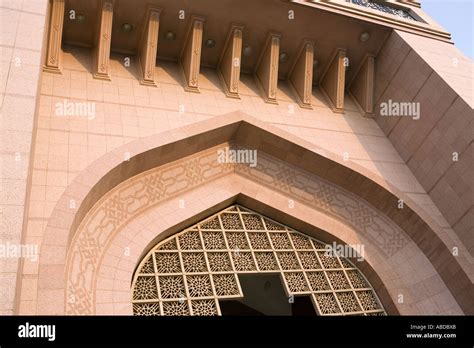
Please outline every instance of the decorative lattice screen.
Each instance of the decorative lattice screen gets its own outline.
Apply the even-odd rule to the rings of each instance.
[[[411,20],[416,20],[410,13],[409,11],[397,8],[390,6],[393,4],[388,3],[386,4],[382,2],[378,2],[370,0],[346,0],[347,2],[351,2],[358,5],[371,8],[380,11],[390,14],[396,15],[403,18]]]
[[[135,315],[221,315],[219,304],[219,300],[243,297],[237,274],[260,273],[279,273],[288,296],[311,296],[312,302],[318,315],[385,315],[385,311],[368,281],[358,269],[348,260],[338,256],[327,255],[326,244],[293,230],[270,219],[240,206],[234,205],[189,228],[162,241],[145,256],[136,271],[132,286],[133,311]]]

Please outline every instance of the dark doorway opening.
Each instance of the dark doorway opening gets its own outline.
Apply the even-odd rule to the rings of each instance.
[[[249,316],[262,316],[269,315],[292,316],[315,316],[316,312],[309,296],[296,296],[290,299],[286,294],[279,274],[244,274],[238,276],[240,281],[244,297],[240,299],[219,300],[222,315]]]

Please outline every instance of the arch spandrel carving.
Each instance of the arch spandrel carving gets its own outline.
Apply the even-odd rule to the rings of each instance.
[[[101,258],[114,234],[130,221],[159,202],[179,195],[201,185],[231,173],[244,176],[259,184],[267,186],[304,202],[352,227],[373,243],[385,255],[389,257],[408,244],[408,239],[398,227],[380,212],[353,194],[337,186],[260,151],[257,167],[251,168],[243,164],[222,164],[218,162],[218,150],[224,146],[219,146],[180,160],[148,171],[134,177],[121,184],[105,195],[94,207],[80,225],[75,238],[71,244],[68,262],[68,273],[66,299],[73,296],[76,301],[66,301],[66,309],[69,314],[94,313],[94,285]],[[390,242],[394,239],[399,240],[396,250]],[[225,144],[233,148],[243,148],[232,144]],[[195,162],[201,165],[191,165]]]
[[[121,200],[134,202],[134,208],[121,209],[123,225],[107,219],[114,215],[113,209],[106,215],[102,205],[110,196],[126,185],[131,188],[138,179],[143,189],[143,176],[152,172],[162,170],[170,165],[181,165],[179,161],[186,156],[197,158],[213,146],[225,146],[226,142],[232,140],[258,150],[260,154],[267,152],[284,163],[293,165],[300,164],[297,168],[305,170],[312,176],[351,194],[345,200],[347,207],[343,221],[350,215],[356,225],[364,226],[365,206],[375,211],[377,223],[366,228],[375,239],[365,239],[364,243],[370,244],[375,240],[372,267],[381,277],[373,286],[378,290],[380,284],[386,285],[392,299],[402,287],[408,294],[413,286],[413,279],[427,279],[437,272],[440,279],[438,293],[443,293],[442,301],[429,308],[440,308],[449,313],[457,314],[469,307],[469,301],[456,302],[452,295],[463,292],[471,284],[465,271],[467,261],[461,256],[454,258],[440,238],[441,227],[406,195],[353,162],[341,163],[338,156],[317,148],[302,140],[240,112],[234,112],[181,129],[139,140],[105,156],[79,175],[62,196],[52,214],[47,226],[40,261],[39,280],[38,312],[53,314],[133,313],[130,303],[122,299],[119,307],[104,307],[104,301],[100,302],[101,308],[97,309],[99,294],[96,289],[97,275],[106,259],[108,268],[116,266],[109,258],[111,251],[108,246],[117,244],[116,236],[129,228],[141,213],[154,207],[138,204],[133,195],[127,197],[124,193],[115,205],[123,207]],[[215,185],[231,183],[232,187],[221,192],[222,200],[216,200],[211,204],[197,205],[212,210],[215,204],[222,208],[235,201],[236,195],[254,197],[265,206],[263,210],[251,205],[254,210],[265,213],[270,209],[292,216],[296,213],[296,225],[305,224],[321,227],[343,242],[348,238],[358,243],[364,236],[358,227],[335,221],[336,216],[327,209],[313,206],[307,192],[299,200],[305,207],[302,212],[292,212],[284,207],[288,199],[293,199],[287,185],[285,191],[263,180],[267,174],[260,172],[245,173],[249,168],[237,168],[235,164],[220,165],[230,171],[214,176],[210,170],[205,177],[194,174],[195,186],[189,185],[190,191],[207,186],[206,196]],[[156,218],[153,222],[164,231],[159,238],[169,236],[168,231],[188,220],[194,223],[193,216],[206,217],[202,210],[195,207],[191,215],[180,213],[185,220],[169,219],[173,225]],[[451,282],[430,250],[435,248],[443,252],[458,272],[457,282]],[[386,236],[375,231],[386,226],[401,231],[401,239],[394,243],[387,242]],[[399,305],[390,313],[418,314],[426,312],[426,306],[418,308],[409,304]],[[120,281],[129,283],[125,287],[118,285],[124,295],[129,295],[129,285],[135,264],[124,273],[122,268]],[[64,282],[63,274],[50,274],[48,265],[62,265],[71,277]],[[168,175],[175,194],[167,198],[175,199],[182,194],[192,200],[189,190],[179,191],[175,185],[175,177]],[[97,239],[98,231],[87,222],[93,217],[107,228]],[[424,268],[413,269],[406,260],[413,259],[414,254]],[[398,196],[407,204],[400,210],[390,204]],[[132,151],[133,155],[129,162],[123,162],[123,152]],[[160,210],[166,200],[160,198],[153,201]],[[77,203],[78,209],[73,211],[68,207],[72,198]],[[412,221],[418,227],[414,231],[407,226],[406,221]],[[256,183],[251,174],[260,175],[261,182]],[[273,196],[281,198],[278,206],[274,206]],[[322,206],[327,206],[332,201],[322,199]],[[149,199],[149,192],[144,190],[143,200]],[[53,288],[44,279],[55,280]],[[140,244],[141,251],[147,249],[149,244]],[[182,186],[189,181],[180,177]],[[290,189],[302,192],[296,185]],[[154,192],[157,198],[162,194]],[[404,265],[403,272],[398,265]],[[442,313],[433,310],[431,314]],[[64,297],[56,295],[64,292]],[[367,192],[376,193],[369,196]]]

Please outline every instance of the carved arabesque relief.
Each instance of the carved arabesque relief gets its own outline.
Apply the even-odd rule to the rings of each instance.
[[[369,282],[351,262],[337,255],[327,255],[327,249],[325,244],[280,224],[238,205],[234,205],[193,226],[158,243],[142,260],[134,276],[132,287],[133,311],[135,315],[221,315],[219,301],[231,298],[240,298],[244,297],[237,274],[260,273],[279,273],[288,296],[310,296],[317,313],[321,315],[385,315],[385,312]]]
[[[107,245],[124,226],[148,209],[171,197],[176,197],[206,182],[212,181],[231,173],[237,174],[296,199],[325,213],[354,228],[386,257],[392,256],[408,244],[408,240],[400,228],[379,211],[353,194],[312,174],[259,151],[257,167],[251,168],[245,164],[218,163],[217,147],[206,150],[189,157],[156,168],[131,178],[119,185],[102,197],[81,222],[71,243],[67,264],[67,288],[65,298],[66,314],[95,314],[95,282],[102,257],[107,250]],[[225,240],[230,249],[242,250],[238,259],[233,260],[233,266],[237,271],[256,270],[256,262],[270,270],[275,269],[274,259],[263,250],[256,254],[244,250],[250,250],[250,237],[239,233],[226,231]],[[270,237],[275,249],[286,249],[289,242],[289,235],[280,231],[278,225],[263,217],[267,231],[276,231]],[[243,230],[242,221],[229,212],[220,216],[220,222],[226,230]],[[189,245],[190,251],[199,246],[201,236],[198,231],[178,237],[190,239]],[[172,239],[161,246],[162,249],[177,250],[177,241]],[[311,256],[304,256],[300,253],[300,262],[311,262]],[[248,228],[250,232],[257,232],[254,220]],[[216,236],[208,235],[209,243],[216,243]],[[331,263],[324,256],[320,256],[320,262]],[[205,257],[195,251],[195,258]],[[234,144],[230,144],[230,148],[242,148]],[[259,236],[252,236],[255,244]]]

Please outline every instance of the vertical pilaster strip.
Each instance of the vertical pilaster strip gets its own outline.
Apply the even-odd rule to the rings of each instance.
[[[301,48],[293,66],[290,70],[288,81],[291,89],[293,90],[297,99],[299,105],[304,108],[312,109],[311,104],[312,91],[313,73],[314,47],[314,42],[307,40],[305,40]]]
[[[344,102],[345,80],[345,76],[346,66],[345,68],[346,52],[344,49],[338,49],[331,60],[322,76],[320,83],[321,89],[328,99],[334,112],[340,113],[344,113]]]
[[[61,59],[62,61],[61,52],[61,45],[63,28],[65,5],[65,0],[52,0],[51,7],[50,21],[48,41],[47,51],[47,55],[45,63],[43,70],[52,72],[57,73],[61,73]]]
[[[203,30],[205,18],[203,17],[193,15],[190,22],[191,23],[180,56],[180,62],[185,82],[184,90],[199,93],[199,78],[201,55]]]
[[[278,78],[279,54],[281,35],[276,33],[270,33],[267,39],[257,64],[257,67],[255,71],[256,80],[257,84],[261,90],[265,102],[277,104],[276,97]]]
[[[220,58],[217,71],[223,85],[226,96],[234,98],[240,98],[238,93],[239,91],[240,74],[241,64],[242,40],[243,32],[243,26],[239,25],[232,25],[231,29],[229,33]]]
[[[141,73],[140,83],[146,85],[157,86],[154,80],[158,41],[159,27],[161,9],[150,7],[147,10],[145,17],[145,28],[140,46],[139,57]]]
[[[106,0],[102,2],[102,4],[99,16],[99,24],[98,35],[94,55],[95,60],[94,69],[94,77],[100,79],[110,80],[110,55],[111,41],[113,17],[113,9],[114,5],[113,1]]]

